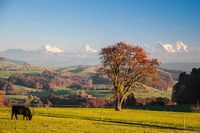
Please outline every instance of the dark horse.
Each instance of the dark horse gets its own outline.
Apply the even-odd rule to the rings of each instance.
[[[23,115],[23,121],[25,116],[27,121],[28,119],[31,120],[32,119],[32,115],[30,109],[27,107],[18,105],[14,105],[13,107],[12,105],[12,112],[11,119],[13,119],[13,115],[15,115],[16,119],[18,119],[17,116],[17,114],[19,114]]]

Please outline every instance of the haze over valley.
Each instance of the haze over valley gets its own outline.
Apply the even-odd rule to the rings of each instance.
[[[43,46],[42,46],[36,50],[11,49],[9,49],[0,52],[0,56],[3,57],[18,60],[22,60],[30,63],[34,65],[50,67],[64,67],[68,66],[85,65],[92,65],[90,66],[98,65],[100,64],[99,57],[100,59],[99,53],[100,49],[98,49],[94,48],[89,45],[85,45],[80,51],[76,52],[71,51],[67,51],[63,49],[61,49],[53,45],[48,44]],[[189,71],[193,68],[199,66],[200,64],[199,60],[200,56],[200,49],[192,47],[189,46],[180,41],[177,41],[176,44],[170,44],[156,43],[155,46],[147,45],[139,45],[137,46],[141,46],[146,49],[146,50],[150,57],[157,58],[158,58],[161,63],[161,67],[162,67],[166,69]]]

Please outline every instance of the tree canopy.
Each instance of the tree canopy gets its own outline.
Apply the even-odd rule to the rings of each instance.
[[[116,110],[121,110],[122,103],[125,98],[131,93],[132,89],[137,88],[140,84],[141,86],[140,82],[147,76],[156,72],[156,68],[159,64],[157,60],[158,59],[150,59],[145,51],[142,47],[136,46],[121,42],[119,42],[119,43],[102,48],[100,53],[101,57],[100,58],[103,66],[102,68],[106,73],[109,79],[113,84],[114,86],[114,92],[116,99]]]
[[[185,73],[187,72],[180,73],[178,81],[173,88],[172,95],[172,100],[178,103],[187,104],[194,104],[200,101],[200,68],[196,69],[197,68],[193,68],[190,74]]]

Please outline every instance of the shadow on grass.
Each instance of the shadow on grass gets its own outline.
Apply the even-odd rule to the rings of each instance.
[[[169,106],[159,105],[143,105],[145,106],[139,105],[131,107],[132,109],[147,110],[160,111],[164,111],[179,112],[191,112],[191,105],[187,104],[184,104],[180,105]]]
[[[0,119],[7,120],[11,120],[11,118],[0,118]]]
[[[76,119],[85,120],[101,122],[105,122],[109,124],[118,124],[126,126],[138,126],[154,128],[173,130],[189,131],[200,132],[200,129],[185,127],[186,128],[181,127],[177,127],[166,125],[159,125],[146,123],[136,122],[138,121],[134,122],[133,121],[129,122],[119,120],[109,119],[110,118],[97,117],[93,118],[95,117],[80,116],[70,115],[61,116],[57,114],[41,114],[41,113],[36,115],[41,116],[48,117],[65,118]]]

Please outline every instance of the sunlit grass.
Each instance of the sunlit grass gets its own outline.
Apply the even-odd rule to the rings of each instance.
[[[138,92],[134,93],[135,97],[138,98],[154,97],[166,97],[170,99],[171,99],[171,92],[165,91],[161,91],[157,90],[159,91],[151,93],[150,92],[144,93],[146,92]]]
[[[13,88],[14,88],[18,91],[34,91],[32,92],[36,91],[36,89],[27,87],[14,84],[12,84]]]
[[[23,100],[28,98],[28,96],[22,95],[6,95],[5,97],[8,99],[12,99]]]
[[[11,75],[17,72],[13,71],[0,71],[0,78],[7,78]]]
[[[35,115],[31,121],[22,120],[22,116],[19,117],[19,120],[10,120],[10,114],[11,108],[0,108],[0,132],[32,132],[77,132],[100,132],[98,133],[105,132],[113,133],[130,132],[183,132],[183,130],[169,129],[172,128],[189,129],[193,129],[197,131],[200,130],[200,114],[188,113],[166,112],[151,111],[129,110],[123,110],[119,112],[114,111],[114,109],[88,108],[35,108]]]

